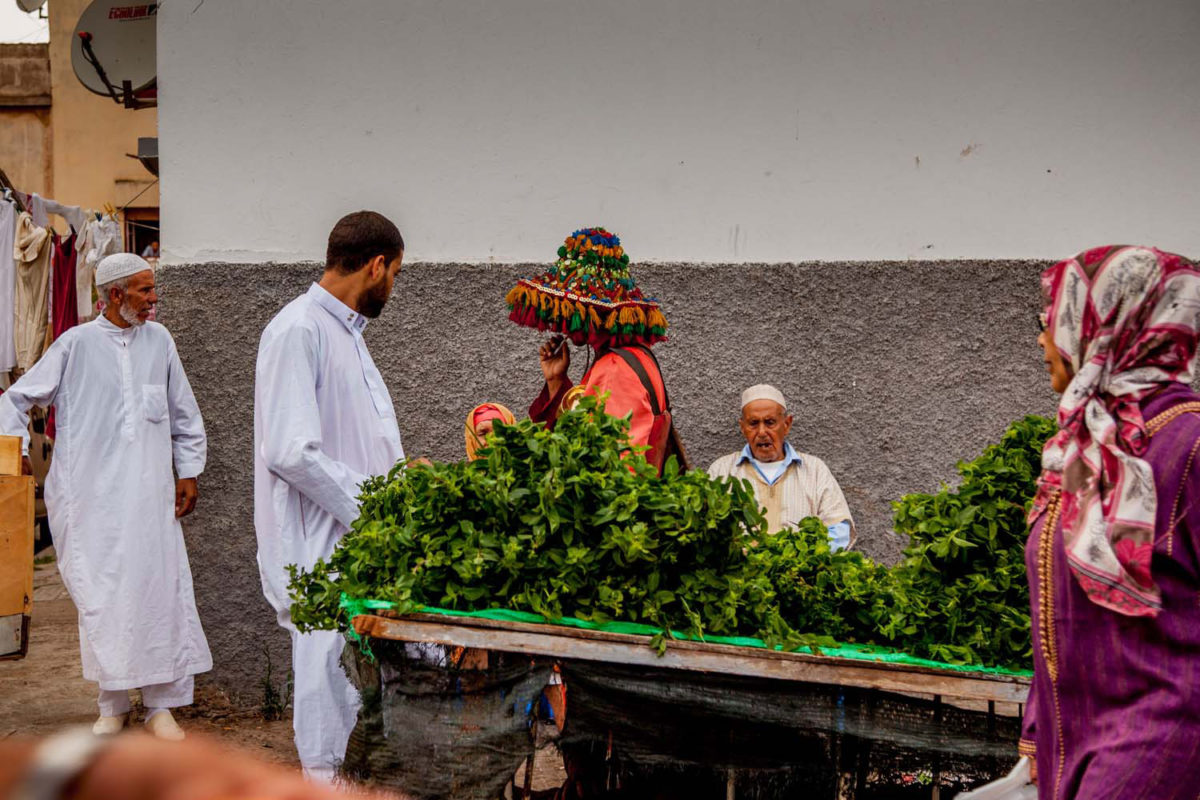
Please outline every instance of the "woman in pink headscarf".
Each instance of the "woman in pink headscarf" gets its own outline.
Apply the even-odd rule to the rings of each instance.
[[[1043,272],[1044,306],[1040,339],[1054,390],[1062,394],[1058,412],[1059,432],[1045,446],[1040,488],[1030,513],[1031,529],[1026,555],[1031,592],[1035,672],[1019,750],[1034,761],[1039,798],[1156,798],[1195,798],[1200,790],[1200,462],[1200,398],[1190,387],[1200,331],[1200,270],[1187,259],[1151,248],[1114,246],[1092,249]]]
[[[492,431],[494,424],[498,422],[509,425],[515,424],[515,418],[512,412],[506,407],[497,403],[484,403],[477,406],[468,414],[465,426],[465,445],[468,460],[474,460],[479,457],[476,453],[485,446],[486,438]]]

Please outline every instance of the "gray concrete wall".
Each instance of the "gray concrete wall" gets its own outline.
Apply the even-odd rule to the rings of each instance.
[[[736,426],[739,392],[750,383],[772,382],[786,394],[796,419],[791,440],[798,449],[823,457],[839,480],[857,520],[862,550],[884,560],[896,559],[903,544],[890,528],[890,502],[905,493],[930,491],[955,477],[954,464],[995,440],[1009,421],[1028,413],[1052,413],[1055,403],[1035,340],[1039,261],[958,261],[761,265],[652,265],[635,271],[646,293],[662,298],[672,338],[657,348],[683,437],[694,463],[702,466],[742,445]],[[161,269],[162,320],[173,333],[205,417],[209,438],[209,465],[201,481],[201,505],[185,527],[199,607],[216,663],[211,678],[249,703],[257,702],[268,649],[279,664],[287,664],[287,644],[259,591],[252,514],[252,415],[254,362],[260,332],[274,313],[320,274],[314,264],[248,266],[207,263]],[[366,339],[393,396],[407,453],[442,460],[462,457],[462,423],[469,408],[484,400],[502,401],[520,414],[541,386],[536,351],[540,335],[509,323],[502,296],[515,279],[539,268],[509,265],[416,264],[405,266],[387,310],[366,330]]]

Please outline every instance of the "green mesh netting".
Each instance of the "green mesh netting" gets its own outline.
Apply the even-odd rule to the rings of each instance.
[[[908,655],[890,648],[859,644],[840,644],[835,647],[803,648],[799,651],[825,656],[908,666],[929,667],[953,672],[998,675],[1028,678],[1033,676],[1032,671],[973,665],[956,665]],[[493,609],[471,612],[452,610],[425,606],[419,612],[454,617],[543,624],[605,632],[651,637],[660,634],[662,630],[645,624],[618,621],[597,623],[571,618],[548,620],[537,614],[506,609]],[[388,601],[354,598],[343,595],[340,604],[348,618],[381,610],[395,609],[395,604]],[[677,639],[759,648],[766,648],[766,644],[758,638],[715,636],[698,637],[672,631],[671,636]],[[359,642],[361,637],[351,628],[347,635]]]

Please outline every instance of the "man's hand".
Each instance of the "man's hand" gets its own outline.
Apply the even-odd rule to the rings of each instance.
[[[565,382],[570,360],[569,348],[563,336],[554,336],[540,347],[539,351],[540,363],[550,395],[554,396]]]
[[[198,493],[197,478],[177,479],[176,486],[175,515],[177,519],[187,516],[195,509]]]
[[[31,459],[28,455],[24,455],[22,458],[21,474],[31,476],[33,475],[33,467]]]

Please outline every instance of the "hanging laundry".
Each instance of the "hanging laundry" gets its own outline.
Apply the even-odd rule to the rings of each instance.
[[[47,296],[52,241],[48,229],[35,224],[29,212],[23,212],[18,217],[14,249],[14,258],[16,263],[14,335],[17,367],[27,371],[40,357],[45,345],[48,322]]]
[[[76,292],[76,233],[66,237],[52,236],[51,280],[50,299],[52,336],[55,340],[70,328],[78,324]],[[56,439],[56,409],[54,405],[49,408],[45,435],[52,441]]]
[[[91,240],[93,228],[97,225],[99,217],[95,212],[88,210],[83,223],[76,233],[76,280],[77,316],[80,323],[90,320],[93,310],[91,277],[87,273],[85,267],[86,255],[91,247]]]
[[[93,299],[94,278],[96,266],[105,256],[122,251],[123,246],[120,224],[110,215],[106,215],[100,219],[87,223],[78,240],[79,255],[76,266],[76,291],[79,321],[84,322],[95,316],[96,311]]]
[[[17,218],[17,206],[10,201],[0,199],[0,376],[9,372],[16,366],[16,355],[13,334],[15,312],[14,299],[16,272],[14,249]]]
[[[49,216],[45,207],[45,200],[35,193],[33,194],[28,194],[21,192],[17,192],[21,199],[24,206],[32,216],[33,223],[38,227],[44,228],[48,228],[50,224]]]
[[[53,236],[52,272],[51,285],[52,331],[55,340],[68,329],[79,323],[76,290],[76,264],[77,256],[75,244],[76,234],[73,233],[66,237]]]
[[[73,230],[77,231],[82,227],[86,213],[80,206],[69,206],[50,199],[38,198],[42,203],[44,209],[47,214],[55,214],[65,219]]]
[[[86,212],[81,207],[65,205],[54,200],[41,197],[38,193],[28,194],[17,192],[31,215],[35,224],[40,227],[51,228],[50,215],[55,214],[63,217],[74,230],[78,231],[83,225]]]

